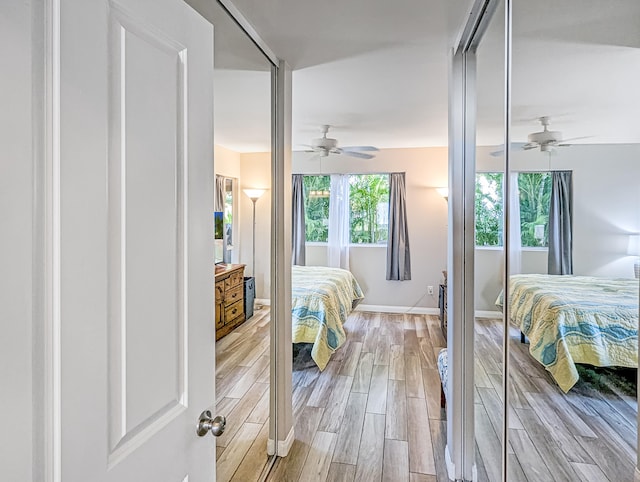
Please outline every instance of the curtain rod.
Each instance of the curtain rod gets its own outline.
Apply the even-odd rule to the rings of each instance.
[[[406,171],[398,171],[396,172],[343,172],[321,173],[310,173],[306,172],[302,173],[297,172],[293,172],[292,175],[297,174],[305,175],[310,176],[328,176],[333,174],[352,175],[377,175],[400,174],[406,174]]]

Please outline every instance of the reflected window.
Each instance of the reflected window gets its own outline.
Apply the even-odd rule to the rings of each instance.
[[[522,247],[548,247],[548,227],[551,187],[551,172],[519,172],[518,177],[518,197],[519,201],[521,241]],[[484,172],[476,174],[475,219],[475,230],[476,246],[482,247],[503,246],[503,228],[502,224],[504,206],[503,183],[503,173],[497,172]]]

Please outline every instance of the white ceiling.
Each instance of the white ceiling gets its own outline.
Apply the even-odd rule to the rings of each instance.
[[[286,59],[293,69],[293,143],[295,151],[318,135],[320,124],[332,124],[331,134],[343,145],[369,144],[380,148],[442,146],[447,145],[448,53],[472,0],[404,0],[396,3],[385,0],[316,1],[306,0],[237,0],[233,2],[279,58]],[[525,141],[528,133],[539,129],[535,117],[551,115],[553,129],[562,131],[565,137],[591,136],[580,143],[640,143],[637,113],[640,109],[640,3],[636,0],[563,0],[515,0],[513,14],[513,141]],[[236,25],[216,29],[216,143],[241,152],[269,150],[269,83],[268,62],[262,60],[256,48],[238,34]],[[485,145],[502,143],[503,18],[495,18],[478,52],[478,144]]]

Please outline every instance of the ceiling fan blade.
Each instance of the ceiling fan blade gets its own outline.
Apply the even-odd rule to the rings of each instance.
[[[371,159],[375,157],[375,156],[361,152],[352,151],[348,151],[342,150],[341,154],[347,155],[353,157],[364,159]]]
[[[591,138],[594,136],[579,136],[581,137],[576,137],[565,139],[564,139],[557,145],[568,145],[567,142],[572,141]]]
[[[510,145],[512,150],[520,150],[525,149],[526,144],[528,143],[520,142],[512,142]],[[490,152],[489,154],[494,157],[499,157],[503,155],[504,155],[504,144],[499,146],[498,150]]]
[[[344,151],[358,152],[367,151],[379,151],[379,149],[373,146],[346,146],[341,148]]]

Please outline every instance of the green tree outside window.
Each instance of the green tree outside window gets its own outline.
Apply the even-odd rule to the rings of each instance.
[[[370,175],[350,175],[350,205],[351,209],[350,224],[350,235],[351,243],[358,244],[385,244],[388,238],[389,183],[389,176],[385,174],[374,174]]]
[[[520,213],[521,243],[523,247],[548,247],[548,225],[551,184],[551,176],[549,172],[520,172],[518,178]],[[503,246],[503,231],[502,227],[503,211],[503,173],[480,173],[476,175],[475,219],[476,246]]]
[[[305,200],[305,216],[306,242],[328,242],[328,236],[329,205],[330,181],[330,176],[314,176],[304,176],[303,180]]]

